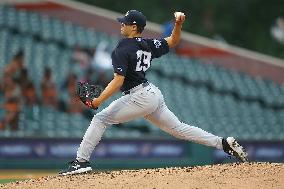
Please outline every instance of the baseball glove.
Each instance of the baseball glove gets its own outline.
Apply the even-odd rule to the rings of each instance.
[[[84,104],[90,108],[95,109],[95,110],[98,108],[93,108],[92,105],[92,103],[93,99],[99,97],[103,90],[103,88],[101,86],[97,85],[92,85],[88,83],[84,82],[78,82],[77,87],[77,94],[79,98]]]

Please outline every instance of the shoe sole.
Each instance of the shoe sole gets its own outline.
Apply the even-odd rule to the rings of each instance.
[[[234,156],[235,156],[243,162],[247,162],[248,161],[247,156],[248,154],[246,153],[244,148],[239,144],[238,143],[233,137],[229,137],[226,139],[231,148],[233,149],[235,153],[234,152]]]
[[[72,175],[85,173],[93,171],[92,170],[92,168],[90,167],[85,167],[87,168],[82,168],[74,171],[58,174],[61,175],[65,176],[68,175]]]

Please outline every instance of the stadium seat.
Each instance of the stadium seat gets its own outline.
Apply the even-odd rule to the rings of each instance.
[[[75,36],[75,29],[73,23],[72,23],[68,21],[69,22],[64,22],[63,24],[64,28],[64,32],[65,40],[64,38],[66,45],[67,43],[68,47],[72,47],[76,45],[77,43]]]
[[[5,18],[6,20],[6,6],[0,6],[0,28],[4,28],[6,23]]]
[[[29,23],[29,16],[27,11],[23,10],[19,11],[18,12],[17,19],[18,27],[19,31],[23,34],[30,32]]]
[[[80,26],[76,26],[78,27],[75,27],[75,34],[76,40],[78,45],[82,47],[88,47],[88,42],[86,36],[86,32],[84,28]]]
[[[41,25],[41,18],[39,14],[37,13],[32,12],[30,13],[29,14],[29,28],[32,35],[39,36],[41,35],[42,26]],[[56,33],[55,35],[57,35]]]
[[[53,34],[54,39],[59,42],[62,43],[64,43],[65,34],[64,31],[63,22],[59,21],[61,20],[56,19],[52,19],[51,22]]]
[[[86,29],[87,45],[88,48],[94,48],[98,42],[95,31],[92,29]]]
[[[16,9],[11,7],[10,7],[8,8],[7,9],[7,13],[5,14],[6,22],[6,26],[11,29],[17,29],[18,25],[17,18],[18,14],[17,16],[18,13]]]

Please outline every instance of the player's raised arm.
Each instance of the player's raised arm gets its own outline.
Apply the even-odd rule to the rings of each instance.
[[[167,42],[170,48],[172,48],[178,44],[180,40],[181,32],[182,25],[185,20],[185,14],[181,12],[176,12],[174,13],[175,19],[175,24],[173,29],[172,32],[171,36],[164,39],[167,41]]]

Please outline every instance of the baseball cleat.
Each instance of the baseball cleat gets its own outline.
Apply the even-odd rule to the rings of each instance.
[[[225,152],[230,155],[234,156],[239,159],[239,160],[243,162],[247,162],[248,160],[247,158],[248,154],[246,153],[244,148],[239,144],[238,143],[235,138],[231,137],[229,137],[225,139],[223,137],[222,142],[224,152]]]
[[[92,170],[91,166],[89,162],[79,162],[78,160],[74,160],[76,161],[69,162],[69,167],[66,169],[59,172],[59,175],[71,175],[85,173],[92,171]]]

